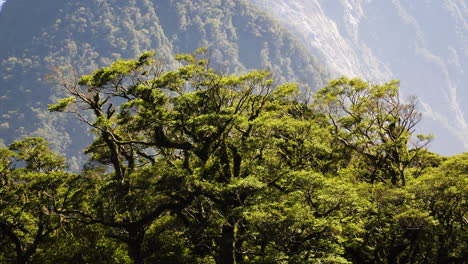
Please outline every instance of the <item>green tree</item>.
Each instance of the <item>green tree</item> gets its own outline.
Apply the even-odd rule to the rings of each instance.
[[[426,232],[427,234],[425,243],[421,243],[421,250],[425,250],[432,259],[432,263],[461,263],[468,258],[468,247],[466,242],[468,238],[468,161],[468,154],[466,153],[448,158],[437,167],[429,170],[423,175],[412,182],[410,189],[418,203],[415,206],[424,208],[435,221]]]
[[[139,115],[132,116],[133,106],[143,102],[148,108],[146,114],[157,114],[163,107],[165,100],[162,93],[148,91],[153,87],[155,82],[162,73],[161,65],[154,61],[152,53],[145,53],[137,60],[119,60],[110,66],[97,70],[94,74],[82,76],[77,82],[67,83],[60,72],[55,78],[65,87],[72,97],[61,100],[55,105],[49,105],[49,111],[71,111],[77,115],[79,119],[89,125],[98,138],[84,151],[90,155],[90,160],[83,173],[90,181],[87,191],[86,201],[80,209],[66,212],[88,225],[99,224],[107,229],[107,236],[127,245],[128,255],[134,263],[142,263],[148,255],[144,248],[145,236],[157,219],[165,219],[166,212],[182,210],[187,202],[173,188],[178,185],[178,170],[170,166],[164,157],[165,153],[158,149],[158,145],[168,148],[174,142],[160,141],[145,133],[155,128],[145,126],[143,117]],[[86,112],[82,107],[91,111]],[[146,103],[144,99],[152,101]],[[107,172],[110,167],[111,172]]]
[[[2,242],[0,244],[0,261],[19,264],[28,263],[35,255],[39,249],[44,249],[45,245],[49,244],[56,239],[57,233],[66,222],[65,217],[57,212],[66,208],[72,208],[74,204],[74,191],[72,181],[74,176],[63,171],[65,159],[51,151],[48,147],[46,141],[40,138],[27,138],[23,140],[15,142],[7,148],[0,148],[0,226]]]
[[[109,66],[83,76],[70,83],[59,72],[57,79],[71,96],[49,106],[50,111],[72,112],[96,134],[94,142],[85,150],[90,159],[80,176],[82,189],[76,197],[77,203],[74,207],[56,211],[75,222],[75,231],[88,230],[103,244],[103,250],[123,263],[393,263],[456,262],[466,257],[466,248],[462,242],[466,237],[465,155],[446,159],[423,150],[430,137],[411,135],[420,117],[413,100],[406,104],[399,101],[397,81],[382,85],[370,85],[358,79],[340,78],[319,91],[312,107],[299,101],[297,87],[293,84],[276,85],[267,71],[255,71],[237,76],[220,74],[210,67],[203,49],[190,54],[177,55],[182,67],[169,72],[152,52],[142,54],[137,60],[118,60]]]
[[[295,177],[295,166],[306,167],[317,160],[312,150],[321,148],[301,135],[302,131],[308,131],[311,138],[319,133],[320,128],[300,113],[305,109],[294,98],[297,93],[296,84],[275,85],[268,72],[256,71],[238,76],[221,75],[209,67],[203,49],[191,54],[176,56],[183,66],[175,71],[166,71],[160,61],[155,59],[153,53],[145,53],[137,60],[120,60],[89,75],[82,76],[76,83],[66,83],[60,74],[58,78],[71,96],[48,108],[53,111],[71,111],[91,127],[98,137],[86,151],[99,166],[113,169],[110,173],[101,172],[98,187],[90,207],[76,213],[90,224],[98,223],[116,230],[110,235],[127,244],[129,255],[135,264],[154,258],[147,242],[148,232],[169,216],[174,216],[170,221],[189,243],[184,245],[199,262],[234,263],[244,260],[252,250],[244,250],[246,246],[253,248],[258,242],[249,235],[254,225],[247,215],[257,210],[258,203],[266,197],[273,197],[287,191],[288,178]],[[288,157],[287,150],[297,154]],[[90,109],[88,113],[81,109]],[[149,235],[157,238],[158,234]]]
[[[465,241],[467,237],[466,227],[468,223],[466,219],[466,154],[447,158],[437,166],[425,170],[423,174],[416,178],[410,178],[406,186],[394,188],[394,186],[381,183],[375,184],[364,184],[358,189],[358,193],[365,203],[362,220],[363,228],[357,235],[361,238],[354,243],[346,245],[346,257],[354,263],[463,263],[467,255],[467,249]]]
[[[342,145],[355,156],[352,163],[359,177],[371,183],[389,181],[393,184],[405,185],[406,175],[408,169],[420,152],[430,141],[431,137],[422,135],[413,136],[415,127],[420,120],[421,114],[417,111],[414,97],[406,103],[400,101],[398,89],[399,81],[394,81],[381,85],[371,85],[359,79],[350,79],[343,77],[329,83],[329,85],[318,91],[315,100],[315,106],[318,112],[322,113],[329,123],[330,131],[336,143]]]

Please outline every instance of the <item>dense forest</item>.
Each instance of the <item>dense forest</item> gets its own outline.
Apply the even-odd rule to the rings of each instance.
[[[85,149],[88,159],[81,171],[73,173],[66,169],[65,158],[53,152],[43,138],[29,137],[14,142],[0,150],[0,263],[329,263],[466,263],[468,256],[468,153],[446,158],[425,150],[432,136],[413,134],[421,117],[413,99],[401,100],[397,81],[376,85],[345,77],[332,81],[309,99],[301,95],[297,84],[276,82],[268,71],[256,70],[244,74],[230,75],[211,68],[206,50],[200,49],[193,53],[175,56],[180,66],[174,69],[152,51],[144,53],[134,60],[118,60],[87,75],[80,75],[68,68],[58,68],[48,79],[63,89],[66,96],[48,107],[52,114],[59,112],[76,117],[95,134],[93,142]]]
[[[433,136],[416,133],[422,117],[414,98],[402,98],[397,81],[375,84],[356,78],[343,77],[329,81],[329,73],[303,45],[273,18],[243,0],[131,0],[127,1],[81,0],[11,0],[4,4],[0,13],[0,221],[0,263],[32,264],[75,263],[118,263],[122,264],[177,263],[221,264],[246,263],[468,263],[468,153],[448,157],[427,151]]]

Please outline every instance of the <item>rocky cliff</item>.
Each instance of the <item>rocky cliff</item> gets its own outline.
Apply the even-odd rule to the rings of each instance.
[[[450,154],[468,151],[468,124],[467,120],[468,106],[468,6],[464,0],[432,0],[421,1],[401,0],[383,1],[361,0],[249,0],[254,4],[272,14],[279,19],[293,31],[313,53],[323,60],[331,69],[335,76],[342,75],[358,76],[371,81],[382,82],[391,79],[401,79],[402,97],[414,95],[419,98],[420,109],[424,112],[424,119],[420,127],[420,132],[432,133],[437,137],[430,148],[438,153]]]

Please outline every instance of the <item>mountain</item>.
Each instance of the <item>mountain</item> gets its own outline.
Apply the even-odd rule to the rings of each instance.
[[[273,72],[278,80],[301,83],[304,90],[321,88],[328,77],[327,71],[288,30],[269,15],[243,0],[167,0],[163,1],[149,0],[114,1],[92,0],[65,1],[61,0],[17,0],[5,2],[0,13],[0,137],[7,143],[24,136],[43,136],[53,143],[54,148],[64,154],[79,153],[90,137],[80,129],[76,122],[64,116],[47,113],[46,106],[61,96],[61,90],[43,79],[55,66],[73,65],[80,74],[88,73],[119,58],[134,58],[143,51],[154,50],[168,63],[168,67],[174,67],[173,54],[190,52],[202,46],[208,46],[211,64],[221,71],[240,73],[255,68],[266,68]],[[75,166],[80,162],[75,159]]]
[[[249,0],[255,5],[271,14],[279,20],[300,38],[306,47],[326,64],[335,77],[341,75],[358,76],[367,80],[380,83],[392,79],[401,79],[402,98],[412,95],[418,96],[420,109],[425,114],[418,131],[422,133],[433,133],[436,138],[430,147],[433,151],[443,154],[451,154],[468,151],[468,92],[466,88],[468,84],[468,6],[464,0],[431,0],[421,1],[401,0],[383,1],[361,0]]]
[[[466,118],[468,93],[465,87],[468,82],[468,8],[463,0],[419,1],[402,0],[382,1],[360,0],[236,0],[182,1],[171,0],[109,1],[11,0],[2,5],[0,15],[0,137],[8,142],[26,135],[45,136],[54,143],[55,148],[63,153],[77,152],[87,140],[87,135],[77,128],[76,123],[64,117],[50,114],[45,110],[46,106],[60,96],[60,90],[42,79],[56,65],[74,65],[82,75],[119,58],[133,58],[145,50],[156,50],[173,68],[172,54],[190,52],[202,46],[208,46],[212,62],[219,70],[241,73],[253,68],[266,68],[272,71],[281,82],[288,81],[302,83],[305,90],[314,90],[324,85],[328,79],[342,75],[356,76],[378,83],[394,79],[400,79],[402,99],[415,94],[419,99],[419,108],[425,115],[418,129],[419,133],[433,133],[436,138],[430,147],[432,151],[449,155],[468,150],[468,123]],[[74,149],[69,149],[78,142],[82,145]]]

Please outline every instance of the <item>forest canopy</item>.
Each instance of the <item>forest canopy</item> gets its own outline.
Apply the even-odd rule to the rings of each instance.
[[[277,84],[269,72],[259,70],[239,75],[222,74],[211,68],[205,52],[201,49],[191,54],[181,54],[176,57],[182,66],[172,71],[152,52],[146,52],[134,60],[118,60],[87,75],[68,79],[67,72],[58,70],[53,78],[68,95],[49,107],[50,111],[67,112],[84,122],[95,135],[94,141],[84,150],[89,159],[80,172],[67,172],[65,159],[51,150],[42,138],[25,138],[0,149],[0,263],[7,263],[372,263],[461,263],[468,258],[468,196],[468,153],[444,158],[424,149],[432,137],[413,134],[420,117],[414,100],[400,100],[397,81],[377,85],[345,77],[332,81],[316,93],[313,100],[304,100],[296,84]]]

